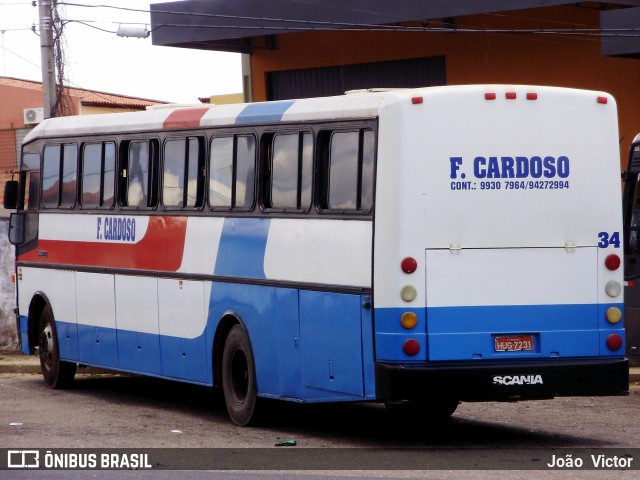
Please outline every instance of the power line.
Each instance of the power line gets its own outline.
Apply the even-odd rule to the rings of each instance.
[[[95,22],[83,20],[66,20],[62,23],[65,25],[69,24],[74,23],[80,24],[94,29],[100,31],[107,33],[114,34],[118,33],[115,31],[109,30],[93,25],[90,24],[93,23],[97,23]],[[113,22],[109,22],[107,23],[111,23]]]
[[[32,30],[32,27],[26,28],[28,27],[25,27],[21,28],[10,28],[6,29],[0,28],[0,32],[3,33],[18,31],[23,31]]]
[[[1,47],[5,52],[9,53],[22,60],[40,69],[41,67],[40,65],[33,62],[27,59],[7,48],[3,45],[0,45],[0,49]]]

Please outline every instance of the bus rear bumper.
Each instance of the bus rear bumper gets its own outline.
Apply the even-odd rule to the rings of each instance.
[[[393,402],[416,399],[437,398],[452,398],[464,401],[538,399],[560,396],[584,396],[625,395],[629,389],[629,376],[628,361],[625,357],[613,359],[598,359],[501,364],[460,363],[443,365],[403,365],[384,363],[376,363],[376,395],[379,400]]]

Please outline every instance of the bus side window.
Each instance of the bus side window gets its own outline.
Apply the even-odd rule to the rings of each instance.
[[[39,189],[40,167],[40,155],[36,153],[24,153],[22,161],[22,168],[25,172],[25,177],[21,181],[24,185],[24,197],[20,199],[20,202],[18,207],[20,210],[25,209],[31,211],[37,211],[39,204]]]
[[[201,138],[190,137],[183,139],[170,139],[165,142],[163,154],[163,203],[166,208],[198,208],[202,206],[204,181],[203,147]]]
[[[375,136],[373,130],[363,129],[353,131],[338,131],[323,135],[324,166],[322,168],[320,191],[320,207],[324,210],[345,212],[364,213],[369,212],[373,206],[374,158],[375,154]]]
[[[372,209],[373,205],[374,179],[375,138],[374,132],[370,130],[364,130],[361,135],[361,162],[360,166],[361,170],[360,175],[360,204],[359,208],[364,211],[368,211]]]
[[[75,144],[68,144],[63,146],[62,169],[62,184],[60,196],[60,205],[70,207],[75,206],[77,194],[77,172],[78,166],[77,149]]]
[[[267,160],[268,164],[267,173],[269,181],[265,189],[266,194],[263,202],[265,207],[284,210],[301,210],[305,211],[309,209],[311,202],[312,169],[313,157],[313,143],[312,134],[305,132],[275,134],[271,140],[268,150],[268,156]]]
[[[211,140],[209,191],[209,201],[211,207],[232,207],[232,202],[233,161],[233,146],[234,142],[233,137],[216,137]]]
[[[72,207],[76,204],[77,184],[77,149],[75,144],[59,144],[57,145],[47,145],[44,150],[44,155],[42,181],[42,206],[45,208],[68,207]]]
[[[235,173],[235,186],[234,191],[235,195],[234,208],[239,208],[247,210],[251,209],[254,203],[255,189],[255,173],[256,143],[254,135],[237,135],[236,140]]]
[[[100,206],[106,208],[110,208],[113,206],[115,198],[115,179],[116,157],[116,145],[112,142],[108,142],[104,144],[102,178],[102,197]]]
[[[122,206],[140,208],[153,208],[157,205],[158,177],[158,141],[153,139],[148,141],[135,141],[123,142],[122,150],[124,155],[120,173],[120,199]]]
[[[44,155],[42,173],[42,207],[58,207],[59,184],[60,162],[60,157],[61,145],[53,145],[51,146],[46,146],[44,150]]]
[[[110,208],[113,206],[115,183],[114,184],[115,164],[115,143],[111,142],[101,142],[103,143],[85,144],[82,150],[81,167],[81,190],[80,199],[83,207]]]
[[[209,189],[209,202],[211,208],[228,210],[230,209],[249,210],[253,207],[255,198],[255,179],[256,141],[254,135],[237,135],[226,137],[216,137],[211,140]]]

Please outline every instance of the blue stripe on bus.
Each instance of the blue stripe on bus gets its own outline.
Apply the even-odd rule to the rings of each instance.
[[[245,278],[265,279],[264,262],[267,241],[270,224],[270,219],[266,218],[255,219],[231,217],[225,218],[214,271],[214,275]]]
[[[19,320],[21,350],[23,354],[28,355],[30,354],[30,349],[36,345],[30,345],[29,341],[28,322],[28,317],[24,315],[20,315]]]
[[[60,357],[64,360],[121,371],[179,380],[206,385],[212,385],[211,362],[205,334],[193,339],[188,339],[156,334],[70,323],[56,320],[56,328],[58,333]]]
[[[295,102],[288,100],[287,101],[269,102],[261,102],[247,105],[240,113],[236,119],[236,124],[267,123],[277,122],[281,121],[284,114]]]
[[[452,333],[462,333],[488,331],[499,333],[520,332],[547,330],[591,330],[597,328],[598,304],[565,304],[563,305],[510,305],[488,306],[438,307],[427,307],[427,324],[428,332],[433,334]]]
[[[243,323],[252,343],[259,396],[309,402],[374,400],[375,396],[375,383],[371,312],[361,307],[366,295],[311,291],[268,286],[221,282],[212,282],[207,324],[202,334],[195,338],[182,338],[166,335],[56,321],[61,359],[104,368],[207,385],[214,382],[212,351],[213,340],[218,321],[232,310]],[[20,320],[25,333],[27,321],[25,317]],[[336,337],[337,329],[342,332]]]
[[[411,309],[418,315],[419,323],[414,329],[406,330],[400,324],[401,314],[410,309],[394,308],[375,310],[376,340],[376,356],[378,360],[399,362],[484,359],[581,357],[620,356],[624,354],[624,347],[614,353],[606,347],[606,338],[614,332],[624,337],[624,325],[612,325],[607,322],[605,316],[606,309],[612,305],[622,309],[622,304],[583,304],[576,305],[473,306],[467,307],[432,307],[425,309]],[[503,334],[532,334],[535,342],[534,351],[506,352],[495,352],[494,337]],[[415,357],[408,357],[402,350],[403,342],[410,338],[416,338],[423,347]]]

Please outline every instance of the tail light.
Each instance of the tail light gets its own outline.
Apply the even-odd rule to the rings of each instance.
[[[621,263],[621,258],[616,254],[609,254],[605,259],[605,264],[606,268],[612,271],[616,270],[620,267]]]
[[[407,257],[402,260],[401,264],[401,268],[404,273],[410,274],[416,271],[417,267],[417,262],[414,258],[410,257]]]
[[[412,312],[406,312],[402,314],[400,321],[401,325],[407,330],[415,328],[418,322],[418,318],[416,314]]]
[[[613,351],[617,351],[618,350],[622,347],[623,341],[620,335],[614,333],[614,334],[609,335],[606,342],[608,348]]]
[[[411,356],[415,356],[420,350],[420,345],[418,341],[412,338],[406,340],[403,344],[403,350],[406,355]]]
[[[619,323],[622,318],[622,314],[621,310],[617,307],[611,307],[607,309],[606,314],[606,318],[608,322],[612,324],[616,324]]]

